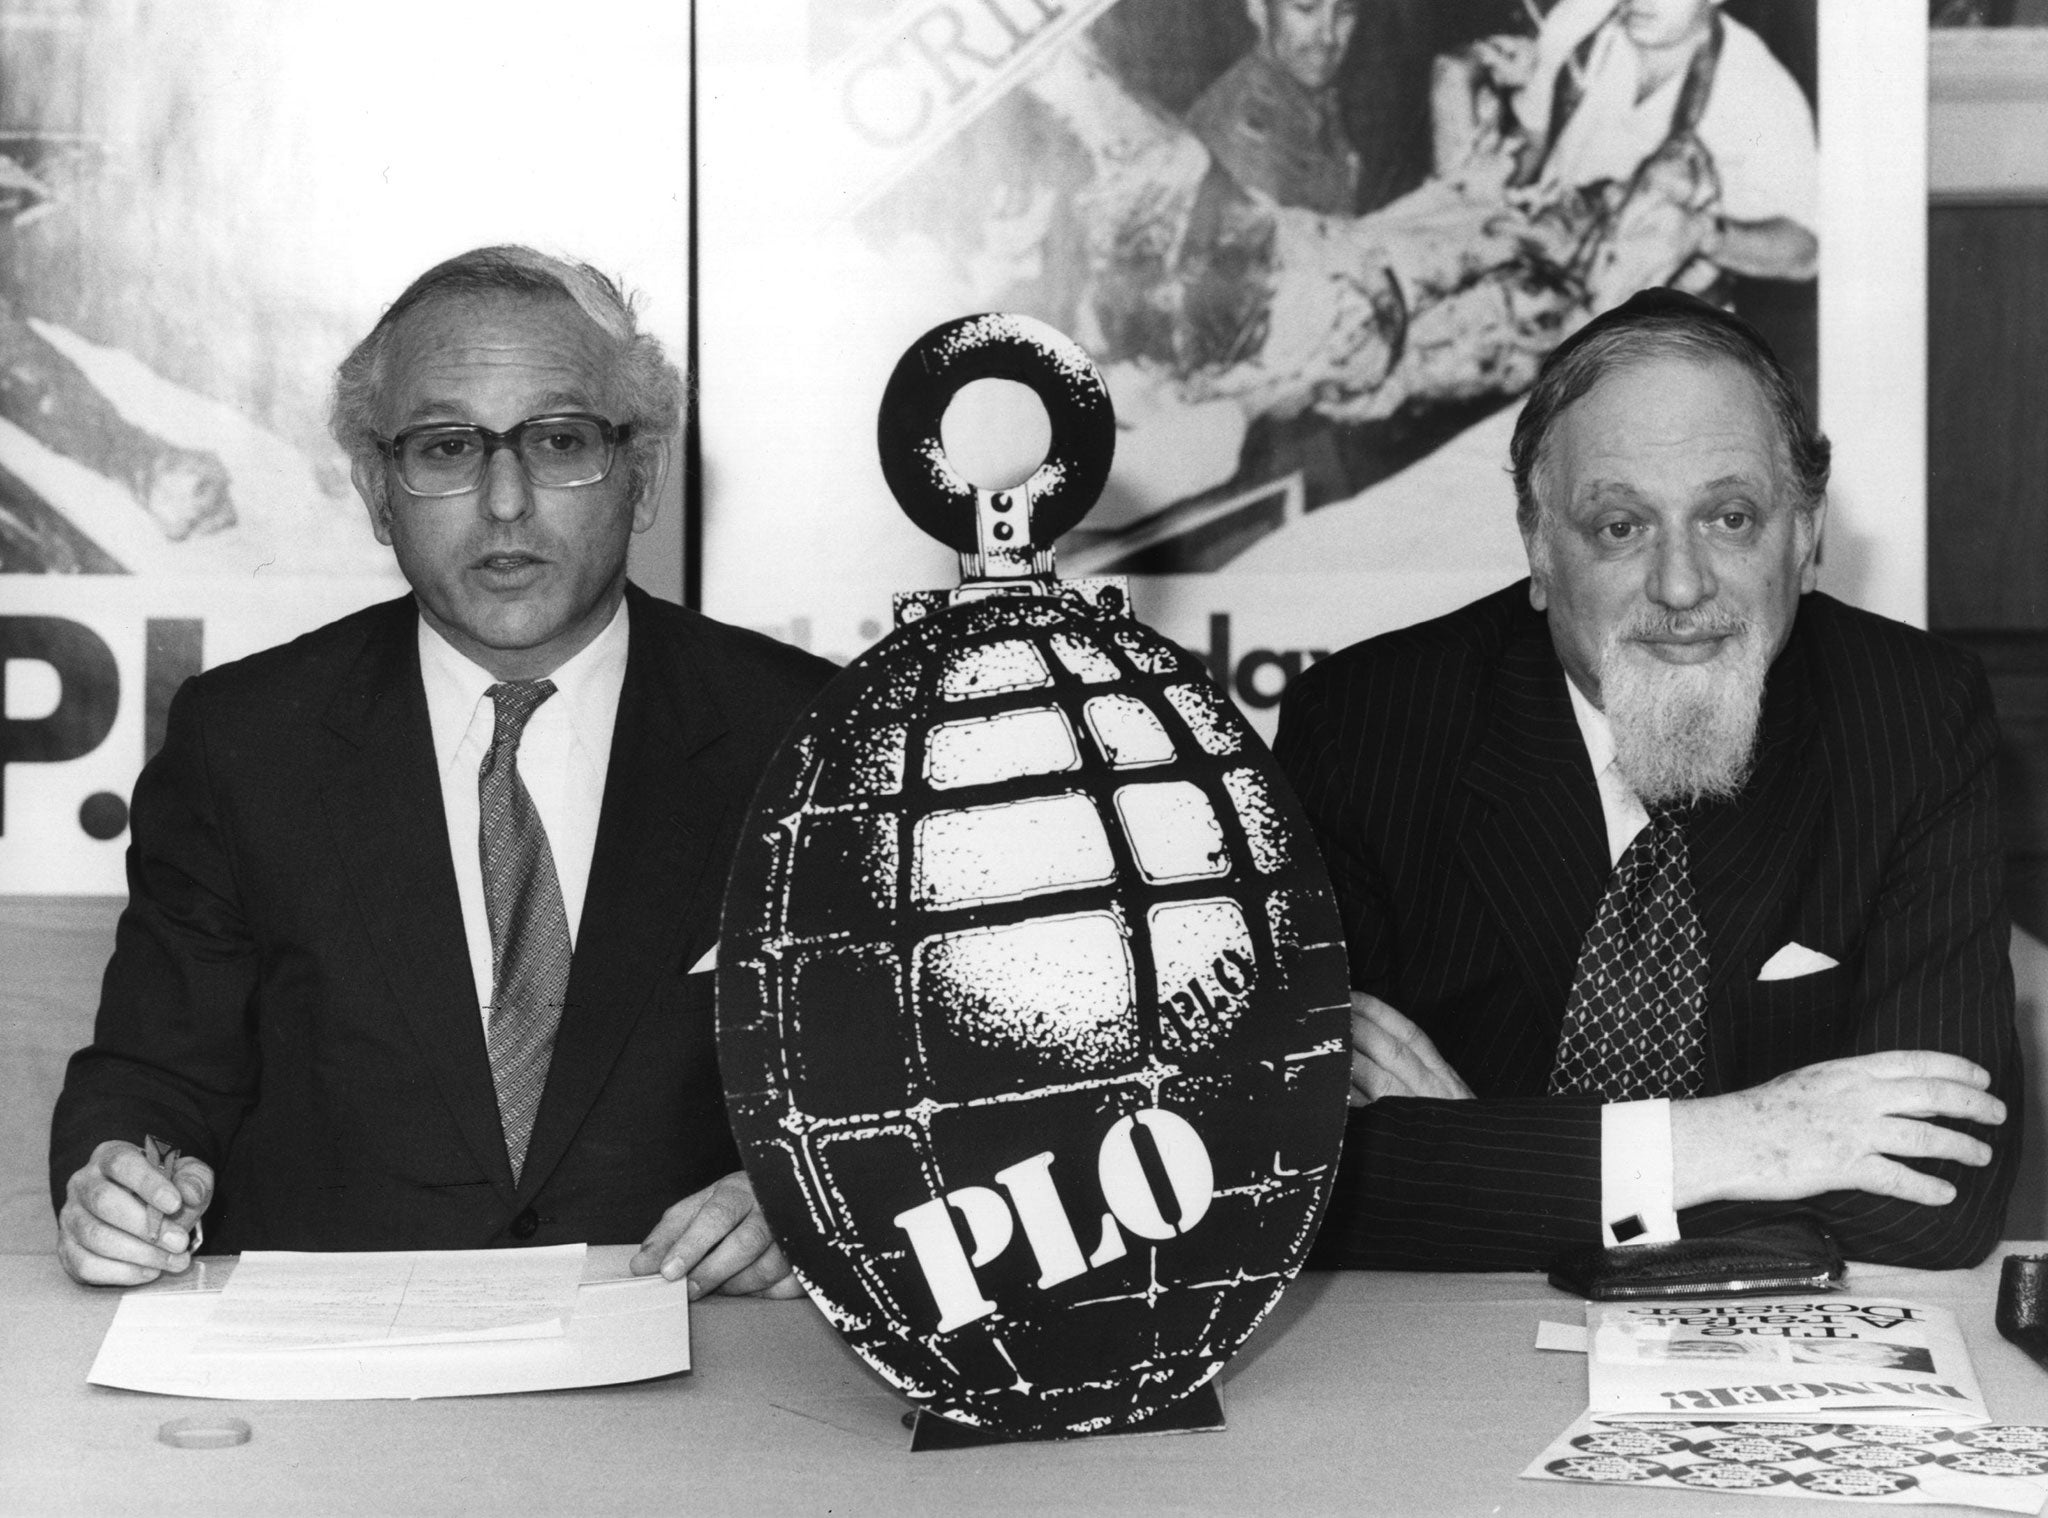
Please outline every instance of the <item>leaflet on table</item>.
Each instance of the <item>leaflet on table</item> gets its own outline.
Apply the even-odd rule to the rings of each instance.
[[[1839,1293],[1690,1301],[1587,1304],[1589,1412],[1605,1420],[1690,1418],[1717,1421],[1796,1421],[1852,1419],[1860,1423],[1973,1427],[1990,1421],[1953,1316],[1939,1307]]]
[[[1523,1479],[1740,1493],[1771,1497],[1815,1497],[1914,1506],[1929,1504],[1975,1507],[2014,1513],[2039,1513],[2048,1497],[2048,1428],[2020,1425],[1962,1428],[1836,1422],[1745,1424],[1665,1421],[1618,1423],[1598,1419],[1584,1413],[1521,1473]]]

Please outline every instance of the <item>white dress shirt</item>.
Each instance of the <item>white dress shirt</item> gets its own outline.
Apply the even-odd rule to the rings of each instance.
[[[623,601],[603,632],[548,677],[557,689],[530,717],[521,738],[516,765],[547,835],[562,894],[573,949],[586,896],[627,655],[628,621]],[[493,986],[493,959],[479,848],[480,807],[478,773],[494,733],[495,705],[484,693],[497,679],[457,650],[422,618],[418,628],[418,648],[459,900],[480,1011],[487,1023]]]
[[[1602,1238],[1607,1245],[1667,1242],[1680,1237],[1675,1211],[1669,1100],[1654,1099],[1608,1104],[1602,1108]],[[1608,840],[1611,867],[1617,864],[1637,833],[1648,823],[1648,812],[1614,765],[1615,747],[1610,723],[1567,676],[1567,686],[1573,710],[1596,778]],[[1615,1224],[1624,1225],[1618,1237]]]

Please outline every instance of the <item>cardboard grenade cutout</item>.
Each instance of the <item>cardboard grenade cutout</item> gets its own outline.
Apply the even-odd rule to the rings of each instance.
[[[898,628],[833,680],[769,766],[743,830],[724,907],[718,986],[720,1060],[734,1129],[762,1206],[806,1289],[854,1350],[923,1409],[1002,1435],[1057,1437],[1145,1425],[1211,1381],[1275,1302],[1305,1256],[1335,1175],[1348,1092],[1348,987],[1338,913],[1305,821],[1264,747],[1194,658],[1133,619],[1121,581],[1053,579],[1051,539],[1081,518],[1108,473],[1115,423],[1099,374],[1077,346],[1041,322],[983,315],[934,329],[906,354],[887,387],[879,427],[885,474],[909,516],[963,554],[962,588],[898,596]],[[1021,488],[980,490],[953,471],[938,440],[939,420],[957,389],[984,376],[1019,379],[1037,391],[1051,419],[1052,453]]]

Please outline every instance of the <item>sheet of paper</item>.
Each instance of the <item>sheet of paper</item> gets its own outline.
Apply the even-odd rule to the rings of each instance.
[[[515,1393],[646,1380],[690,1369],[688,1284],[652,1276],[583,1286],[565,1334],[548,1338],[390,1346],[333,1347],[301,1352],[193,1353],[222,1297],[220,1291],[139,1289],[125,1294],[88,1377],[94,1384],[169,1395],[245,1400],[307,1400],[398,1399]]]
[[[460,1251],[332,1252],[245,1251],[222,1294],[195,1353],[220,1354],[373,1345],[386,1346],[559,1336],[574,1309],[587,1246],[579,1244],[540,1248]]]
[[[1839,1422],[1913,1424],[1936,1428],[1979,1427],[1991,1421],[1953,1315],[1941,1307],[1849,1292],[1589,1303],[1584,1308],[1590,1339],[1588,1401],[1591,1412],[1606,1419]]]
[[[1588,1339],[1586,1325],[1562,1323],[1549,1320],[1539,1320],[1535,1347],[1540,1351],[1570,1352],[1583,1354],[1587,1352]]]
[[[1947,1429],[1847,1423],[1721,1425],[1679,1422],[1611,1424],[1583,1414],[1521,1473],[1524,1479],[1873,1502],[1894,1505],[1937,1504],[2034,1514],[2048,1501],[2048,1427],[2016,1425]]]

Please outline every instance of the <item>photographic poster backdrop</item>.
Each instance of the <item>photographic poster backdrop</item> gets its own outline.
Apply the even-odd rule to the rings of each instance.
[[[1544,354],[1584,319],[1647,284],[1675,283],[1725,300],[1756,322],[1819,396],[1839,457],[1826,584],[1876,609],[1917,620],[1923,603],[1922,251],[1896,249],[1924,226],[1924,19],[1875,18],[1836,0],[921,0],[809,0],[699,17],[704,608],[844,660],[882,635],[891,590],[953,583],[958,567],[897,514],[875,463],[874,408],[897,356],[929,326],[980,309],[1021,311],[1076,337],[1103,369],[1119,414],[1117,462],[1098,508],[1059,544],[1060,572],[1130,574],[1140,616],[1199,656],[1268,738],[1285,681],[1326,650],[1457,606],[1526,573],[1505,459],[1517,405]],[[1635,69],[1697,22],[1699,38],[1638,102]],[[1874,377],[1834,383],[1844,353]]]
[[[688,13],[662,0],[594,0],[576,13],[590,49],[563,48],[560,9],[532,0],[359,1],[347,7],[276,5],[263,0],[0,0],[0,808],[0,894],[122,894],[127,799],[144,758],[159,744],[172,693],[187,675],[280,642],[405,587],[389,550],[377,543],[324,421],[333,367],[407,283],[435,261],[475,245],[516,240],[590,260],[644,293],[643,318],[681,361],[687,334]]]

